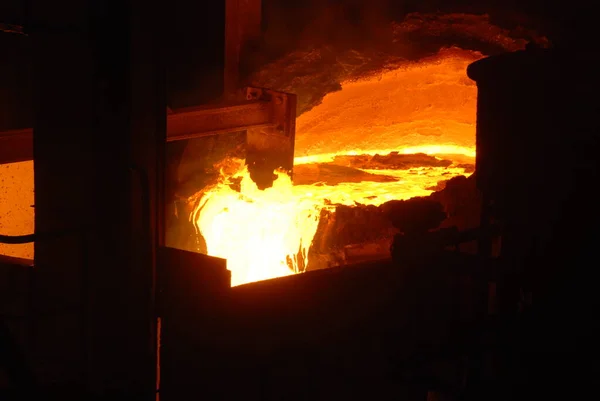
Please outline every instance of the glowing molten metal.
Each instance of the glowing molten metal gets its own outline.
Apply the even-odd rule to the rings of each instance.
[[[194,214],[197,227],[206,239],[209,255],[227,259],[228,266],[232,273],[232,285],[235,285],[293,274],[304,270],[309,247],[317,229],[322,199],[315,199],[311,193],[304,188],[293,186],[289,175],[279,172],[273,186],[265,190],[259,190],[251,178],[243,160],[238,160],[238,169],[230,176],[223,176],[220,182],[207,190]],[[239,192],[231,188],[232,179],[241,179]]]
[[[388,154],[392,152],[407,154],[423,153],[452,161],[453,165],[442,167],[355,169],[379,176],[386,176],[386,180],[348,180],[332,186],[319,182],[308,185],[293,185],[289,175],[279,172],[272,188],[261,191],[255,186],[241,160],[233,172],[222,172],[220,181],[204,191],[191,218],[206,241],[209,255],[225,258],[232,273],[232,286],[303,272],[309,264],[308,252],[318,227],[321,211],[336,204],[353,205],[358,203],[376,205],[389,201],[429,195],[438,182],[459,175],[466,175],[464,165],[473,165],[475,153],[476,86],[465,75],[467,65],[483,56],[478,53],[454,48],[443,50],[434,57],[357,81],[343,83],[341,91],[328,94],[320,105],[297,118],[296,154],[295,165],[309,170],[318,165],[336,165],[336,156]],[[232,183],[241,179],[238,189]]]

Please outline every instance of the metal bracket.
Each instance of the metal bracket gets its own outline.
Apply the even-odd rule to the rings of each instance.
[[[243,89],[239,95],[237,102],[228,102],[220,104],[175,110],[167,118],[167,138],[168,142],[231,132],[260,129],[269,134],[278,134],[293,139],[295,132],[296,104],[296,96],[294,95],[262,88],[248,87]]]
[[[250,101],[255,100],[269,102],[271,106],[272,120],[276,132],[287,137],[294,137],[295,131],[296,107],[296,97],[295,95],[263,88],[251,87],[245,88],[246,95],[246,99]]]

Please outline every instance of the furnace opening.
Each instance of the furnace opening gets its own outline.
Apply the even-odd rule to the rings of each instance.
[[[216,149],[219,157],[210,156],[212,163],[204,169],[205,175],[195,192],[187,198],[189,220],[194,227],[193,250],[226,259],[233,286],[318,269],[388,258],[393,237],[398,231],[389,218],[390,209],[399,201],[422,197],[445,203],[446,223],[465,227],[476,223],[470,215],[457,222],[457,213],[478,214],[472,176],[475,170],[476,84],[467,77],[466,70],[469,64],[488,55],[523,48],[530,33],[522,29],[517,33],[492,25],[487,15],[451,14],[408,14],[403,21],[382,29],[382,41],[371,44],[322,44],[296,49],[277,59],[258,66],[245,82],[254,87],[266,88],[298,95],[298,102],[292,170],[273,171],[273,185],[265,189],[253,179],[251,170],[258,160],[247,161],[242,145],[223,150],[223,143],[244,144],[243,135],[233,140],[215,138],[194,147],[203,153],[208,144]],[[444,194],[448,181],[454,186]]]
[[[166,245],[227,259],[235,285],[312,270],[389,257],[392,237],[397,231],[386,214],[390,204],[401,200],[431,196],[442,199],[441,192],[452,178],[472,176],[475,166],[476,85],[466,75],[467,65],[487,55],[521,49],[533,37],[526,29],[509,30],[493,25],[487,15],[414,13],[405,16],[402,21],[379,29],[376,43],[328,44],[324,42],[296,41],[297,48],[274,60],[244,52],[245,57],[255,68],[249,68],[245,83],[251,86],[298,95],[294,138],[289,136],[289,126],[255,127],[251,131],[218,133],[187,141],[169,142],[175,157],[167,156],[167,193],[175,194],[166,213]],[[15,196],[17,189],[4,192],[22,203],[20,221],[2,215],[5,232],[21,234],[33,227],[33,178],[30,162],[28,176],[18,181],[27,184],[27,197]],[[0,253],[32,257],[30,245],[21,249],[2,247]],[[268,141],[278,142],[267,154],[255,151]],[[219,127],[229,126],[228,117],[223,117]],[[263,113],[262,104],[249,113]],[[169,115],[169,121],[180,121],[177,116]],[[204,121],[215,122],[205,113]]]
[[[206,244],[206,251],[209,255],[225,258],[232,273],[232,286],[302,272],[318,264],[310,248],[319,229],[326,229],[320,224],[322,216],[335,214],[338,206],[379,206],[390,201],[429,195],[443,186],[443,182],[459,175],[469,176],[474,170],[476,87],[465,75],[467,65],[482,57],[481,53],[448,47],[431,57],[354,81],[343,82],[341,90],[326,95],[321,104],[297,118],[293,179],[284,171],[277,172],[273,187],[261,191],[252,180],[242,159],[229,158],[220,168],[221,175],[217,183],[196,194],[195,207],[191,218]],[[368,256],[385,258],[390,252],[383,246],[381,250]],[[381,235],[390,241],[394,230],[388,227]],[[324,267],[345,263],[331,259]]]

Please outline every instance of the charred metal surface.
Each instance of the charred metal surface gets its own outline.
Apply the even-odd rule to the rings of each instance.
[[[389,262],[372,263],[343,268],[328,269],[235,287],[222,294],[220,278],[208,289],[212,267],[201,269],[198,262],[179,278],[180,282],[172,307],[179,320],[179,335],[170,352],[178,351],[177,373],[169,372],[170,378],[162,377],[161,396],[173,400],[174,391],[186,395],[185,399],[194,399],[200,396],[210,399],[288,399],[292,400],[323,399],[390,399],[389,394],[394,394],[394,399],[416,400],[425,398],[397,397],[410,389],[426,392],[428,384],[404,376],[403,370],[409,369],[410,359],[423,350],[434,352],[441,349],[450,349],[448,360],[461,360],[457,356],[466,352],[470,338],[465,336],[463,342],[453,341],[463,329],[462,323],[469,322],[477,311],[470,307],[480,302],[480,284],[454,272],[456,267],[473,264],[473,259],[458,257],[439,260],[434,264],[410,271],[401,269]],[[236,386],[222,386],[221,377],[235,378]],[[207,292],[214,294],[212,299],[202,298]],[[418,359],[424,365],[431,363],[422,358]],[[163,347],[168,345],[164,336]]]
[[[269,102],[272,106],[272,112],[271,116],[273,125],[266,127],[258,127],[247,131],[248,148],[246,160],[251,177],[258,187],[263,189],[271,186],[275,177],[273,172],[278,169],[282,169],[291,174],[293,169],[294,155],[296,108],[296,96],[267,89],[257,88],[246,88],[246,99],[258,99]]]
[[[269,89],[249,87],[245,89],[246,95],[246,99],[249,101],[257,100],[265,102],[269,102],[272,106],[272,121],[275,126],[275,133],[281,134],[287,137],[293,137],[295,133],[295,121],[296,99],[295,95]]]
[[[211,366],[208,362],[214,355],[210,349],[204,347],[215,334],[214,328],[224,304],[224,299],[230,288],[231,275],[227,269],[225,260],[196,253],[165,247],[160,250],[162,268],[159,272],[160,290],[159,304],[161,321],[160,346],[160,397],[164,400],[178,400],[204,398],[204,389],[197,385],[199,375]]]
[[[593,58],[588,55],[581,55],[581,68],[575,60],[571,61],[571,53],[531,47],[524,51],[484,59],[469,66],[468,75],[478,83],[477,140],[477,187],[484,195],[483,226],[495,220],[504,222],[503,256],[521,260],[532,249],[526,250],[526,243],[536,243],[537,254],[547,247],[551,238],[547,228],[552,224],[547,218],[564,213],[561,209],[573,199],[574,193],[584,189],[581,183],[594,181],[596,170],[597,130],[586,126],[588,118],[597,112],[597,100],[593,90],[598,84],[595,79],[570,83],[563,81],[563,75],[572,76],[586,72]],[[560,167],[549,171],[548,166],[560,159]],[[565,186],[559,190],[554,185],[559,182]],[[592,101],[574,103],[567,99]],[[523,196],[526,192],[533,195]]]
[[[291,174],[293,166],[293,151],[294,143],[292,139],[273,132],[273,129],[255,129],[247,131],[247,152],[246,161],[251,177],[260,189],[271,187],[275,178],[274,171],[281,168]]]
[[[527,318],[528,327],[514,337],[503,332],[504,349],[519,347],[531,356],[506,361],[499,382],[509,382],[512,373],[518,369],[529,375],[525,390],[536,394],[535,398],[577,398],[580,392],[575,389],[593,376],[593,370],[580,362],[579,349],[587,355],[598,355],[598,330],[590,317],[597,313],[597,282],[590,279],[590,260],[596,260],[598,255],[597,232],[600,225],[597,197],[592,194],[592,186],[598,182],[598,156],[600,140],[597,121],[599,106],[598,95],[600,84],[597,73],[598,57],[594,47],[588,45],[587,36],[574,29],[572,39],[579,43],[559,43],[555,49],[540,49],[530,45],[527,50],[484,59],[470,65],[467,71],[470,78],[476,80],[478,88],[477,123],[477,186],[483,197],[481,224],[484,229],[496,222],[500,225],[501,245],[498,259],[507,267],[503,279],[497,283],[497,315],[513,320],[522,307],[524,298],[531,300]],[[480,236],[481,254],[485,256],[491,253],[491,235]],[[587,23],[578,21],[579,29],[590,29]]]

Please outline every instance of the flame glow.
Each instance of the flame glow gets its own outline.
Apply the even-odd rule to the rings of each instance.
[[[230,176],[223,176],[220,182],[206,191],[194,214],[194,219],[200,232],[205,235],[209,254],[215,256],[227,259],[228,266],[232,273],[232,285],[280,277],[303,271],[309,248],[318,226],[321,202],[315,200],[312,193],[293,186],[289,175],[279,172],[272,188],[260,191],[250,177],[243,160],[238,160],[239,167],[235,173]],[[231,179],[241,178],[239,192],[231,188]]]
[[[386,182],[342,182],[336,185],[317,183],[310,185],[294,185],[287,174],[278,171],[273,187],[262,191],[257,188],[242,160],[238,160],[234,172],[222,173],[218,183],[204,190],[192,217],[198,231],[206,241],[209,255],[225,258],[232,273],[232,286],[302,272],[309,264],[308,251],[318,227],[321,211],[336,204],[351,205],[359,204],[379,205],[388,201],[429,195],[439,181],[465,174],[464,162],[474,163],[475,139],[476,86],[466,78],[466,66],[481,57],[479,53],[457,49],[443,50],[436,56],[375,77],[343,84],[342,90],[327,95],[321,105],[297,118],[296,154],[295,165],[313,165],[332,162],[337,155],[384,155],[394,152],[405,154],[425,153],[453,161],[450,167],[418,167],[407,169],[362,169],[363,172],[387,176]],[[238,189],[233,189],[233,179],[241,180]]]

